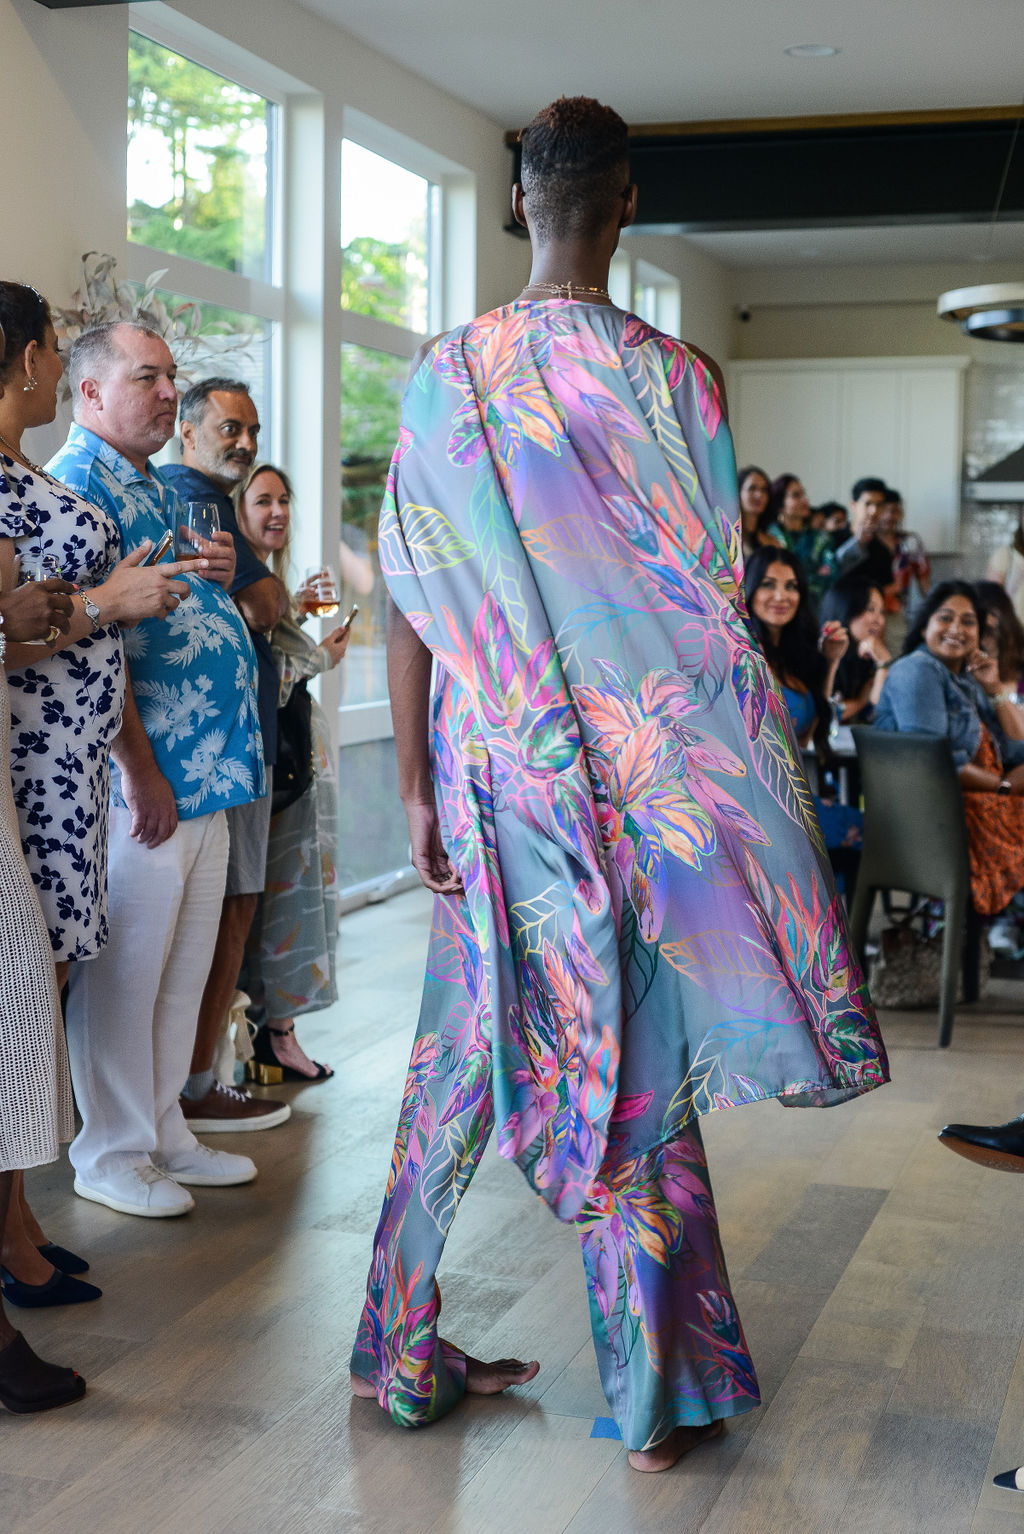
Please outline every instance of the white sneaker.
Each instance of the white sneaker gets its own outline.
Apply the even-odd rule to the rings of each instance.
[[[249,1183],[257,1177],[257,1166],[248,1156],[216,1150],[197,1142],[194,1149],[176,1152],[170,1158],[158,1158],[159,1169],[178,1184],[202,1186],[229,1186]]]
[[[194,1207],[194,1201],[188,1192],[156,1166],[147,1163],[104,1178],[96,1178],[88,1185],[76,1177],[74,1184],[75,1194],[123,1213],[155,1218],[170,1217],[185,1214]]]

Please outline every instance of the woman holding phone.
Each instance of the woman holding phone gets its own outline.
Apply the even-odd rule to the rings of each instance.
[[[348,645],[351,616],[318,644],[304,632],[293,600],[292,610],[273,630],[269,639],[280,676],[278,761],[275,767],[273,816],[270,825],[266,887],[250,935],[242,983],[254,1002],[251,1010],[260,1023],[254,1046],[256,1063],[281,1067],[286,1081],[324,1081],[334,1072],[308,1057],[295,1036],[295,1016],[324,1009],[336,1001],[335,955],[338,919],[336,862],[337,816],[336,780],[326,720],[306,689],[307,680],[337,666]],[[266,462],[255,465],[237,492],[237,524],[255,554],[288,582],[292,488],[286,472]]]
[[[158,568],[144,568],[145,546],[122,559],[118,529],[107,515],[32,462],[22,447],[23,432],[54,420],[63,367],[47,301],[30,286],[0,280],[0,324],[7,339],[0,377],[0,516],[7,531],[0,538],[6,552],[5,585],[35,581],[50,593],[73,593],[67,622],[51,625],[40,640],[7,644],[6,663],[10,700],[10,771],[23,851],[49,934],[58,991],[66,984],[71,963],[92,958],[107,942],[107,842],[110,744],[119,731],[126,683],[120,627],[172,611],[189,588],[173,578],[181,567],[167,561]],[[100,1290],[69,1277],[89,1265],[46,1242],[25,1201],[19,1171],[11,1198],[0,1278],[5,1300],[27,1306],[57,1305],[98,1298]]]

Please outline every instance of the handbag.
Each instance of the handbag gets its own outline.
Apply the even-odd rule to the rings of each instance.
[[[936,926],[925,914],[915,910],[901,920],[883,929],[878,952],[871,967],[869,986],[872,1001],[879,1007],[899,1010],[934,1009],[939,1007],[943,945],[942,922],[933,932],[926,929]],[[979,961],[979,996],[985,993],[991,967],[991,950],[983,932]],[[924,915],[924,930],[916,930],[912,922],[920,915]],[[962,1000],[962,975],[958,981],[957,1000]]]
[[[294,803],[307,792],[314,780],[312,724],[312,701],[304,679],[294,685],[287,701],[277,712],[278,737],[276,762],[274,767],[271,813],[276,815]]]

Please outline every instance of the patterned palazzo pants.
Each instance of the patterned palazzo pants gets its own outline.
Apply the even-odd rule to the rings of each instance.
[[[582,1246],[594,1342],[605,1395],[628,1449],[646,1449],[680,1425],[699,1425],[747,1412],[760,1402],[756,1379],[730,1290],[699,1129],[692,1124],[675,1140],[638,1153],[630,1147],[626,1133],[614,1132],[592,1196],[576,1221]],[[352,1370],[374,1386],[380,1404],[396,1422],[412,1428],[431,1422],[455,1406],[465,1392],[465,1356],[437,1335],[441,1301],[435,1275],[451,1220],[482,1155],[493,1124],[489,1046],[466,1018],[447,1014],[439,1032],[431,1011],[430,978],[411,1059],[386,1194],[375,1238],[367,1296],[352,1357]]]

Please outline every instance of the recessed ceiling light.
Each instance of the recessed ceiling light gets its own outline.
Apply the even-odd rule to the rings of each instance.
[[[820,58],[838,55],[840,51],[838,47],[826,44],[812,43],[790,46],[783,51],[788,55],[799,59]]]

